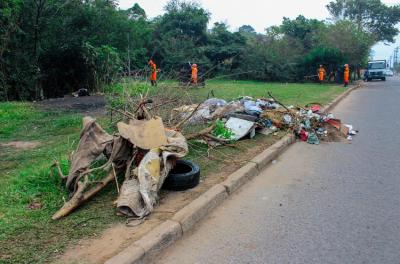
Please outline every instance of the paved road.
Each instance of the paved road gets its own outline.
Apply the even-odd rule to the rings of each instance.
[[[365,88],[355,91],[334,110],[335,115],[356,126],[360,131],[351,144],[343,143],[326,143],[319,146],[297,143],[281,156],[278,161],[213,212],[191,235],[186,236],[166,252],[160,259],[159,264],[213,263],[217,264],[230,263],[328,263],[343,264],[347,263],[400,264],[400,79],[392,79],[385,82],[372,82]]]

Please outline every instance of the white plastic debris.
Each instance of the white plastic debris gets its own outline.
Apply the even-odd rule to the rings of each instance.
[[[286,114],[283,116],[283,120],[285,124],[290,125],[292,122],[292,117],[290,115]]]
[[[235,138],[233,139],[238,140],[253,132],[255,124],[254,122],[249,121],[237,118],[232,117],[226,122],[225,127],[231,129],[231,130],[234,134]]]
[[[258,113],[258,114],[262,112],[262,109],[258,106],[257,106],[256,102],[252,101],[248,100],[250,101],[244,101],[243,105],[244,105],[246,111],[254,112]]]
[[[351,135],[356,135],[357,133],[358,132],[354,130],[352,125],[345,124],[344,126],[348,128],[349,130],[348,134]]]

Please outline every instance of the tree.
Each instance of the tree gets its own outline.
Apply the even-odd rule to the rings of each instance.
[[[341,51],[335,48],[325,47],[317,47],[310,51],[310,52],[304,59],[303,63],[305,74],[315,73],[316,69],[322,64],[327,72],[328,73],[335,71],[346,62]]]
[[[9,46],[12,40],[12,37],[19,28],[19,14],[21,10],[21,0],[5,0],[0,3],[0,100],[3,98],[8,99],[8,93],[9,85],[7,82],[7,72],[6,74],[7,64],[3,57],[4,53],[9,49]]]
[[[325,24],[321,21],[314,19],[308,19],[301,15],[296,18],[297,19],[292,20],[286,17],[283,18],[282,24],[279,28],[279,32],[289,37],[294,38],[300,40],[303,44],[305,49],[308,50],[312,49],[314,46],[318,45],[319,37],[319,33],[325,29]]]
[[[357,27],[358,31],[364,30],[364,31],[368,32],[374,36],[375,41],[383,41],[394,42],[394,38],[400,31],[395,27],[400,21],[400,5],[390,6],[385,5],[379,0],[337,0],[329,3],[327,7],[332,16],[337,20],[346,19],[355,23]]]
[[[300,68],[304,52],[304,48],[301,41],[298,39],[279,34],[276,34],[276,28],[268,29],[266,35],[259,35],[249,40],[245,50],[248,52],[244,52],[240,58],[238,67],[235,71],[241,79],[250,79],[266,81],[296,81],[302,79],[302,72]]]
[[[131,67],[136,68],[144,67],[146,60],[147,48],[151,39],[152,28],[143,10],[138,5],[134,5],[130,10],[118,10],[117,1],[105,0],[24,0],[5,0],[1,2],[0,19],[1,26],[0,31],[0,50],[2,54],[0,62],[0,83],[1,87],[0,98],[19,99],[37,99],[42,93],[46,97],[61,96],[83,87],[93,90],[99,89],[110,81],[110,77],[116,77],[115,71],[121,73]],[[88,54],[89,49],[94,52]]]
[[[373,37],[369,34],[362,31],[358,31],[354,23],[347,21],[341,21],[329,26],[321,40],[321,45],[324,47],[329,47],[338,50],[343,56],[343,58],[346,63],[355,65],[358,64],[366,64],[371,48],[374,43]]]
[[[256,32],[254,28],[250,25],[244,25],[240,27],[239,28],[239,33],[244,33],[255,34]]]
[[[220,63],[225,61],[227,66],[228,64],[230,68],[235,66],[235,61],[227,61],[233,58],[237,58],[244,50],[246,40],[244,36],[238,32],[233,33],[229,31],[227,25],[224,23],[215,23],[209,34],[209,43],[205,50],[205,55],[209,58],[213,65],[216,65]]]
[[[207,59],[204,55],[203,49],[206,44],[208,39],[207,32],[207,26],[209,19],[209,13],[204,9],[200,7],[197,3],[187,2],[176,0],[171,0],[165,7],[166,14],[156,19],[155,24],[155,29],[153,37],[154,40],[153,45],[149,50],[149,57],[154,57],[157,61],[161,61],[165,70],[179,70],[183,64],[189,61],[195,61],[203,64],[207,64]]]
[[[19,14],[21,7],[21,0],[5,0],[0,3],[0,58],[2,57],[4,52],[7,48],[8,45],[11,40],[11,35],[18,29],[18,25],[19,21],[18,20]]]
[[[139,4],[135,3],[134,6],[133,6],[127,10],[126,11],[128,15],[129,19],[137,20],[142,19],[146,19],[147,17],[144,9],[139,6]]]

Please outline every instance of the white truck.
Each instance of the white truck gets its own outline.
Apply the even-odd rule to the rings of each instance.
[[[367,71],[365,75],[365,79],[366,81],[370,81],[374,79],[379,79],[383,81],[387,80],[386,79],[386,73],[388,68],[387,65],[386,60],[374,60],[368,62],[368,67]]]

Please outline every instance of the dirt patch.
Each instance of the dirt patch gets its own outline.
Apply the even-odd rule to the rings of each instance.
[[[106,104],[105,96],[101,95],[92,95],[94,96],[77,97],[69,96],[65,96],[62,98],[58,98],[50,99],[38,102],[37,103],[38,106],[43,108],[47,110],[69,110],[86,113],[104,113]]]
[[[328,124],[327,124],[323,127],[326,129],[327,133],[327,135],[320,138],[322,142],[346,142],[347,140],[346,138],[339,130],[332,126]]]
[[[32,149],[33,149],[40,145],[40,142],[38,141],[13,141],[6,143],[2,143],[1,142],[0,147],[9,147],[21,150]]]
[[[123,224],[114,225],[104,231],[100,237],[81,240],[74,246],[69,248],[55,263],[59,264],[70,263],[87,263],[93,264],[102,263],[124,249],[129,245],[140,238],[145,234],[164,221],[171,218],[175,213],[205,192],[211,187],[218,183],[222,182],[232,173],[242,166],[247,161],[244,159],[250,159],[260,153],[265,149],[280,139],[284,135],[280,135],[260,144],[256,145],[240,155],[243,160],[236,159],[237,162],[224,164],[217,172],[207,175],[196,188],[190,190],[179,192],[171,192],[162,190],[160,194],[160,201],[156,208],[149,217],[147,217],[145,222],[139,226],[129,227]]]

